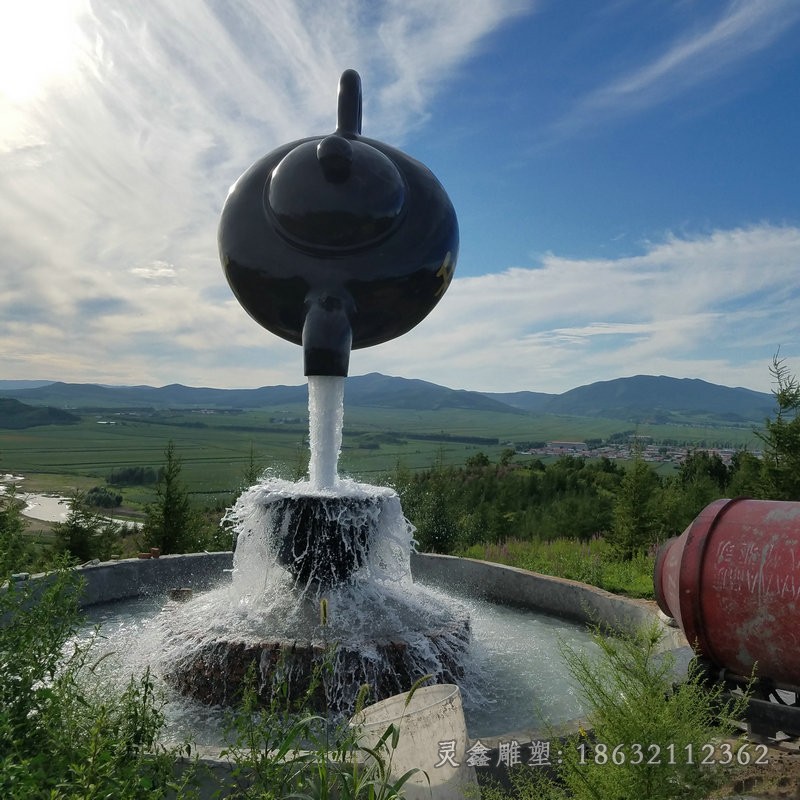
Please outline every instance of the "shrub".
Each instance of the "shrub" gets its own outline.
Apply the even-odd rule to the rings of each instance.
[[[0,577],[21,570],[27,563],[29,555],[27,545],[24,539],[24,525],[19,504],[13,490],[8,494],[0,495]]]
[[[746,695],[735,703],[721,701],[722,685],[709,688],[698,671],[690,668],[688,679],[675,683],[673,658],[657,651],[662,632],[655,625],[630,635],[610,639],[597,633],[594,638],[600,649],[599,658],[562,648],[570,673],[582,687],[591,735],[583,731],[561,743],[554,776],[528,768],[512,775],[515,800],[564,800],[630,800],[637,797],[652,800],[702,800],[728,779],[723,756],[726,751],[734,764],[736,746],[727,742],[713,765],[700,766],[700,761],[734,731],[734,720],[743,713]],[[483,792],[484,800],[498,800],[508,796],[496,787]]]
[[[65,521],[54,525],[58,552],[67,554],[77,563],[82,563],[94,558],[107,560],[115,550],[120,538],[121,525],[93,512],[84,493],[75,492],[70,499],[70,511]]]
[[[619,560],[613,548],[606,539],[596,536],[584,542],[562,538],[544,542],[510,539],[499,545],[474,545],[458,554],[468,557],[500,563],[554,576],[583,582],[613,592],[630,596],[652,598],[654,559],[651,554],[640,554],[629,560]]]
[[[161,699],[156,695],[149,672],[132,680],[121,693],[97,684],[89,662],[90,644],[70,645],[83,622],[77,605],[82,583],[76,573],[62,565],[44,581],[9,583],[0,593],[0,791],[1,797],[16,800],[47,797],[51,800],[109,798],[124,800],[166,797],[171,790],[186,798],[187,793],[172,782],[172,765],[177,753],[161,748],[156,741],[164,723]]]
[[[116,508],[122,504],[123,497],[120,493],[110,491],[107,487],[94,486],[85,493],[85,502],[92,507],[105,508]]]

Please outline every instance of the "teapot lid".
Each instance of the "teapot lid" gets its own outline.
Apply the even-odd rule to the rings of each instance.
[[[371,246],[389,235],[400,223],[404,214],[406,197],[406,182],[397,166],[387,155],[360,138],[361,120],[361,83],[357,73],[349,71],[342,76],[338,101],[338,123],[336,132],[321,139],[302,142],[288,152],[272,171],[265,187],[265,206],[278,231],[293,245],[305,250],[346,252]]]

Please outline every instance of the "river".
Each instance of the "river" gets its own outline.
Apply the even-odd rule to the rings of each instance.
[[[24,501],[26,505],[22,512],[24,516],[35,520],[58,523],[66,521],[70,511],[69,499],[63,496],[55,494],[46,494],[18,491],[17,496]],[[0,494],[5,494],[12,483],[19,488],[19,484],[25,477],[7,474],[0,477]],[[111,518],[112,521],[129,525],[140,527],[141,523]]]

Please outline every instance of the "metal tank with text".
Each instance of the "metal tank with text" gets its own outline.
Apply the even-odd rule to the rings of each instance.
[[[729,689],[743,688],[755,676],[747,717],[752,729],[772,733],[778,730],[800,736],[800,502],[735,499],[720,499],[707,506],[680,536],[669,540],[660,550],[655,563],[654,582],[656,599],[661,610],[676,621],[695,650],[709,680],[722,680]]]

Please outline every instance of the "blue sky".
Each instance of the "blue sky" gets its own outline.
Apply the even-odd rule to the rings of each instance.
[[[352,353],[351,375],[376,371],[476,390],[558,392],[599,380],[638,374],[663,374],[770,391],[769,363],[778,348],[792,370],[800,372],[800,7],[796,0],[356,0],[142,0],[6,0],[0,8],[0,377],[133,384],[239,387],[303,383],[301,350],[258,327],[235,302],[219,266],[216,245],[217,218],[229,186],[254,160],[285,142],[334,130],[338,76],[347,67],[360,71],[364,94],[364,134],[399,147],[430,166],[449,193],[460,219],[461,247],[455,281],[432,314],[404,338]]]

